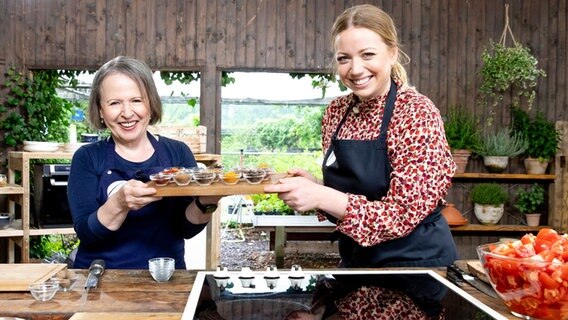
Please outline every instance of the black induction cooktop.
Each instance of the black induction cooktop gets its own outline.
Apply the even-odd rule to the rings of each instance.
[[[281,320],[303,319],[306,314],[318,315],[315,319],[474,319],[507,319],[451,283],[432,270],[315,270],[303,271],[298,265],[289,270],[278,271],[272,268],[266,271],[251,271],[247,268],[241,271],[229,272],[219,267],[216,271],[206,271],[198,273],[183,314],[183,319],[191,320],[200,318],[236,320],[274,319]]]

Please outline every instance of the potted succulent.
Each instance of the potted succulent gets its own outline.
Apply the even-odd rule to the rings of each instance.
[[[460,106],[450,107],[445,118],[444,126],[446,138],[457,166],[456,173],[464,173],[467,166],[468,160],[472,150],[474,150],[479,140],[479,134],[475,117]]]
[[[472,201],[474,204],[474,212],[476,217],[481,224],[492,225],[497,224],[501,218],[504,212],[504,204],[508,199],[508,194],[504,188],[500,185],[495,183],[481,183],[474,186],[471,192]]]
[[[527,157],[524,161],[528,174],[543,174],[545,173],[549,163],[555,156],[559,147],[560,139],[560,133],[555,127],[553,122],[547,120],[542,112],[538,111],[532,119],[528,112],[519,108],[512,108],[512,115],[513,119],[512,130],[515,133],[521,134],[528,143],[527,148],[523,154]]]
[[[512,133],[509,127],[500,130],[487,132],[482,135],[479,143],[475,149],[475,153],[483,157],[483,162],[488,171],[495,173],[502,173],[506,168],[510,158],[521,155],[528,147],[528,143],[520,133]]]
[[[539,224],[541,214],[537,212],[537,211],[542,204],[544,204],[545,195],[545,191],[543,187],[535,183],[527,189],[519,188],[517,192],[517,199],[514,205],[519,211],[520,213],[525,214],[527,225],[532,226],[538,226]]]

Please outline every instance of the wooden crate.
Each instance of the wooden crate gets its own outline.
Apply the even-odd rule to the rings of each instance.
[[[206,153],[206,148],[207,128],[204,126],[191,127],[185,126],[169,126],[162,125],[158,126],[151,126],[149,129],[150,132],[170,138],[182,141],[186,143],[194,154],[202,153]]]

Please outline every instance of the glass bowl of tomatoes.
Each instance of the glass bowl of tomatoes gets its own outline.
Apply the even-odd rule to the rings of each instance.
[[[526,234],[519,240],[491,243],[478,246],[477,253],[492,286],[514,316],[526,319],[568,319],[568,234],[560,235],[555,230],[548,228],[542,228],[536,236],[532,234]]]

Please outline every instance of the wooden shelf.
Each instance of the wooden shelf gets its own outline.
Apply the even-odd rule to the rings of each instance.
[[[554,181],[556,177],[554,174],[533,175],[534,174],[508,174],[486,173],[456,173],[453,178],[456,179],[477,179],[482,180],[486,179],[505,180],[535,180]]]
[[[12,222],[11,226],[6,229],[0,230],[0,238],[13,237],[21,237],[23,236],[22,223],[21,219],[16,219]]]
[[[5,187],[0,187],[0,194],[22,194],[24,193],[24,189],[22,186],[15,184],[9,184]]]
[[[542,228],[552,228],[549,226],[537,226],[531,227],[533,226],[517,225],[492,225],[470,224],[460,226],[454,226],[450,227],[452,232],[513,232],[538,232]]]
[[[31,236],[51,235],[56,234],[75,234],[74,228],[52,228],[32,229],[30,227],[29,234]]]

